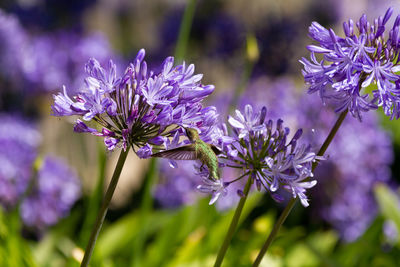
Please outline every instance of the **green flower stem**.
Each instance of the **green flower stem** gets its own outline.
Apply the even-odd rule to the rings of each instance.
[[[110,183],[106,193],[103,200],[102,205],[98,214],[93,228],[90,237],[89,242],[86,248],[83,260],[80,267],[87,267],[94,249],[95,244],[103,223],[110,203],[114,192],[118,182],[122,169],[129,151],[129,148],[125,151],[122,149]]]
[[[257,42],[254,35],[248,34],[246,42],[246,55],[244,69],[242,76],[236,88],[235,89],[234,94],[229,107],[229,114],[233,113],[237,107],[240,98],[245,90],[245,89],[252,74],[254,66],[258,60],[259,54]]]
[[[84,220],[82,225],[80,236],[80,244],[87,244],[88,240],[89,240],[91,231],[91,227],[94,223],[96,219],[96,216],[101,206],[102,202],[103,192],[105,178],[106,160],[107,162],[106,152],[104,148],[104,142],[97,142],[98,171],[98,175],[97,182],[93,191],[88,201],[86,208],[86,212]]]
[[[247,85],[253,71],[254,65],[258,60],[259,56],[259,52],[257,43],[256,39],[254,35],[248,34],[246,41],[246,54],[244,70],[243,74],[237,87],[235,88],[234,95],[229,106],[229,114],[233,112],[239,101],[240,96],[243,94],[244,90]],[[216,267],[221,265],[230,243],[239,221],[240,216],[247,198],[250,188],[252,181],[250,175],[249,178],[244,189],[244,197],[241,198],[236,209],[229,228],[222,245],[218,253],[216,261],[214,265]]]
[[[252,180],[250,176],[249,177],[244,189],[244,195],[240,200],[236,209],[228,230],[223,243],[218,253],[216,261],[213,267],[217,267],[221,266],[222,262],[227,251],[229,245],[232,239],[234,233],[238,224],[240,216],[247,198],[252,182]]]
[[[287,205],[275,224],[272,230],[253,264],[253,267],[259,266],[263,257],[267,251],[273,240],[276,236],[280,228],[293,208],[297,201],[297,198],[293,198]],[[335,124],[332,128],[329,134],[322,145],[317,155],[319,156],[323,156],[337,132],[346,116],[349,110],[346,110],[341,113]],[[312,166],[312,171],[314,171],[318,164],[317,160]]]
[[[187,44],[189,40],[190,30],[191,28],[194,15],[195,12],[196,0],[189,0],[186,6],[181,24],[179,33],[176,47],[174,57],[175,55],[175,60],[178,62],[182,61],[184,56],[186,53]]]

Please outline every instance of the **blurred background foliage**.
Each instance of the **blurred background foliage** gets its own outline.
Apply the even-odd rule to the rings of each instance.
[[[3,116],[18,116],[31,124],[42,137],[36,148],[36,158],[50,154],[59,157],[74,170],[81,182],[82,192],[70,211],[63,213],[58,222],[48,223],[43,227],[27,223],[18,204],[3,207],[0,211],[0,266],[77,266],[87,242],[105,187],[116,163],[116,155],[106,151],[101,141],[88,135],[73,134],[71,122],[50,117],[51,95],[60,90],[63,84],[76,91],[83,81],[84,63],[92,56],[104,64],[110,57],[117,63],[121,71],[141,47],[145,47],[151,67],[157,67],[166,56],[172,55],[196,65],[196,72],[204,74],[205,84],[215,84],[216,90],[209,103],[217,106],[223,121],[228,111],[248,103],[267,106],[271,117],[281,117],[291,125],[306,128],[310,139],[318,144],[334,121],[334,115],[317,102],[306,99],[299,59],[307,54],[306,47],[310,42],[307,36],[308,27],[313,20],[340,33],[341,23],[349,18],[356,20],[365,12],[370,19],[382,14],[392,5],[396,15],[400,13],[400,4],[395,1],[361,0],[252,1],[170,0],[147,1],[107,0],[2,0],[0,5],[0,106]],[[400,123],[374,115],[362,125],[349,118],[341,136],[328,152],[333,162],[323,165],[317,175],[320,183],[310,195],[312,205],[306,209],[297,205],[262,262],[262,266],[397,266],[400,261],[400,193],[398,189],[400,169]],[[234,190],[216,206],[209,206],[207,198],[195,192],[196,178],[183,163],[180,170],[169,169],[164,162],[140,160],[130,153],[97,244],[91,266],[212,266],[233,214],[232,207],[238,200]],[[240,224],[224,262],[224,266],[249,266],[256,256],[284,205],[275,203],[269,196],[256,192],[248,199]],[[46,208],[32,211],[47,219]],[[7,137],[8,129],[0,132],[0,142]],[[224,180],[235,175],[224,171]],[[29,169],[36,169],[31,161]]]

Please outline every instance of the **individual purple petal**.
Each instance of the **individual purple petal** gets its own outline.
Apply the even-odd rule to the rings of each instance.
[[[107,149],[111,151],[114,150],[119,142],[119,140],[115,138],[111,137],[105,137],[104,140],[105,145],[107,148]]]
[[[82,121],[78,119],[74,127],[74,131],[80,133],[93,133],[97,132],[97,130],[93,128],[89,127]]]
[[[221,195],[224,196],[228,193],[221,179],[216,180],[212,180],[208,178],[203,178],[202,182],[204,182],[202,184],[197,186],[197,190],[198,190],[203,193],[213,194],[212,195],[212,197],[210,201],[209,200],[209,205],[211,205],[215,203]]]
[[[149,158],[152,154],[152,146],[150,144],[146,144],[137,151],[137,155],[141,158]]]

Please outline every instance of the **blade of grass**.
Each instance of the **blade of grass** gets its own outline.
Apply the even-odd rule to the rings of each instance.
[[[198,2],[195,0],[189,0],[186,6],[180,28],[177,42],[175,52],[175,60],[178,62],[182,61],[185,56],[188,43],[193,19],[195,11],[196,2]]]
[[[102,143],[98,142],[97,145],[97,150],[98,172],[98,176],[96,185],[87,203],[86,210],[86,215],[84,219],[82,228],[80,234],[80,244],[87,244],[90,236],[91,228],[94,223],[96,219],[96,216],[100,208],[102,199],[105,178],[106,160],[107,162],[106,152]]]

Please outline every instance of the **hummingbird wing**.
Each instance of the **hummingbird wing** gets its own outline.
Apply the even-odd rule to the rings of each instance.
[[[211,148],[216,155],[218,155],[222,153],[215,145],[211,145]]]
[[[156,157],[167,158],[177,160],[195,160],[197,159],[195,149],[193,145],[188,145],[180,147],[164,151],[153,154],[152,157]]]

